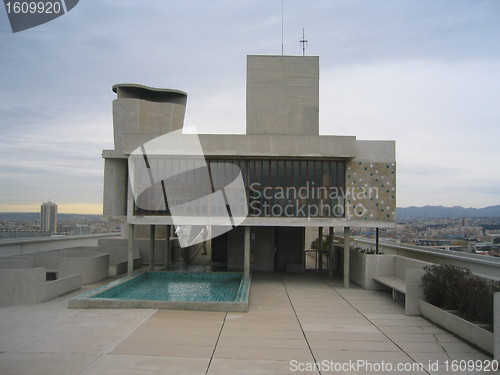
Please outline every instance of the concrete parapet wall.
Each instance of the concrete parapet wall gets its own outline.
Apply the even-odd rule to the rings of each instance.
[[[64,252],[61,256],[59,262],[59,274],[62,278],[77,274],[82,274],[82,284],[89,284],[105,279],[109,276],[109,254],[94,251],[84,248],[76,248]]]
[[[0,306],[9,306],[41,303],[81,287],[82,283],[88,284],[105,279],[109,276],[109,254],[98,251],[96,247],[74,247],[74,248],[31,253],[0,258]],[[46,281],[48,271],[57,271],[58,279],[50,282]]]
[[[3,260],[4,259],[0,260],[0,269],[20,269],[33,268],[33,264],[32,260],[24,259],[26,260],[20,259],[15,259]]]
[[[42,267],[49,271],[59,271],[59,277],[65,277],[79,273],[83,274],[83,283],[87,284],[101,280],[109,276],[109,254],[98,251],[98,247],[76,247],[74,248],[39,252],[21,256],[5,257],[0,259],[0,268],[37,268]]]
[[[116,264],[128,260],[128,239],[116,238],[112,239],[105,239],[99,240],[98,245],[99,251],[107,253],[110,255],[110,266],[116,266]],[[137,239],[134,243],[133,254],[134,252],[134,257],[139,257],[139,245],[141,245],[141,241]]]
[[[115,266],[119,263],[126,261],[128,261],[128,239],[115,238],[117,239],[108,239],[99,241],[99,251],[111,254],[110,255],[110,265]],[[133,249],[134,257],[135,259],[141,257],[143,264],[149,264],[149,258],[150,244],[149,239],[138,239],[134,241]],[[155,242],[155,264],[164,264],[165,258],[166,240],[161,240],[157,239]]]
[[[423,269],[424,266],[432,265],[432,263],[421,261],[400,256],[394,256],[394,275],[403,279],[406,279],[407,273],[408,268],[418,268]]]
[[[14,306],[19,305],[28,305],[40,303],[47,301],[74,290],[81,288],[82,282],[82,274],[74,274],[54,281],[46,282],[46,275],[47,270],[43,267],[19,269],[0,269],[0,307]]]
[[[52,250],[54,251],[49,251],[34,253],[32,254],[34,267],[44,267],[48,270],[57,270],[59,267],[60,260],[63,250]]]
[[[380,240],[379,249],[383,250],[384,254],[391,255],[397,255],[425,262],[439,264],[450,264],[469,268],[476,275],[496,280],[500,280],[500,258],[454,251],[437,249],[429,247],[411,245],[395,243],[390,243]],[[374,247],[375,241],[370,239],[358,238],[351,239],[353,243],[362,247]]]
[[[82,282],[82,274],[77,274],[69,276],[52,281],[46,283],[46,288],[45,301],[47,301],[55,298],[70,292],[81,288]]]
[[[42,267],[37,268],[25,269],[4,269],[0,270],[0,307],[41,303],[41,302],[45,301],[46,293],[46,269]]]
[[[33,253],[45,251],[66,249],[69,248],[85,246],[97,246],[99,239],[108,238],[115,238],[121,234],[94,234],[92,235],[83,235],[71,236],[53,237],[35,238],[0,241],[0,257]]]

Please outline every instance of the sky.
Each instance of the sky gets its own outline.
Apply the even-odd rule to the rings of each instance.
[[[188,93],[185,126],[195,125],[200,133],[245,133],[245,106],[246,54],[280,55],[282,44],[282,0],[81,0],[74,9],[53,21],[22,32],[12,33],[4,7],[0,7],[0,212],[39,211],[41,203],[50,200],[58,204],[61,213],[102,213],[103,168],[102,149],[113,149],[112,117],[113,83],[138,83],[154,87],[179,89]],[[283,0],[283,43],[285,55],[301,55],[302,29],[308,42],[305,54],[320,56],[320,134],[354,135],[359,139],[396,140],[397,176],[397,203],[399,207],[432,205],[480,207],[500,204],[500,0]]]

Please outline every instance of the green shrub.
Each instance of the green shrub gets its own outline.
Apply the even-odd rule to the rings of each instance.
[[[372,248],[364,248],[356,246],[355,246],[350,249],[352,250],[359,253],[366,254],[376,254],[376,249]],[[383,250],[380,250],[380,248],[378,254],[380,255],[384,254]]]
[[[320,245],[319,238],[315,238],[311,243],[311,249],[321,250],[320,249]],[[322,250],[328,250],[329,244],[329,235],[327,235],[326,238],[323,238],[321,251]]]
[[[487,301],[489,292],[487,280],[476,276],[469,276],[460,282],[459,287],[461,294],[457,304],[457,308],[460,314],[465,318],[469,320],[479,320],[484,321],[483,319],[479,319],[479,316],[483,316],[482,311],[487,307],[484,303],[478,304],[479,301]]]
[[[464,293],[463,298],[465,307],[458,310],[463,314],[466,319],[483,322],[489,324],[493,324],[493,318],[494,292],[500,292],[500,281],[491,281],[475,276],[470,277],[463,289]]]
[[[317,238],[313,240],[311,244],[311,249],[315,249],[318,250],[320,249],[320,245],[319,238]],[[325,242],[324,238],[323,240],[322,249],[324,249],[326,240]]]
[[[424,295],[427,301],[432,304],[447,309],[458,309],[458,300],[461,292],[460,287],[467,276],[471,274],[469,269],[462,267],[444,264],[437,264],[435,265],[425,266],[424,269],[426,272],[422,278],[422,284]]]
[[[439,265],[434,265],[423,267],[426,272],[422,278],[422,285],[424,294],[426,301],[432,304],[443,308],[457,310],[466,319],[473,321],[477,321],[489,324],[493,324],[493,297],[495,292],[500,292],[500,281],[491,281],[471,274],[470,270],[466,268],[443,264]]]

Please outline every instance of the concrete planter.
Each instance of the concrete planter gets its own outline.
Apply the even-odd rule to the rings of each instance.
[[[422,315],[429,320],[476,346],[493,355],[494,351],[494,334],[476,325],[449,312],[424,301],[419,300],[420,307]]]

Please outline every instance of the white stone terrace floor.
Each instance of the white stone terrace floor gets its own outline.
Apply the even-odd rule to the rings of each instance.
[[[5,308],[0,308],[0,375],[41,375],[84,375],[244,374],[462,374],[466,372],[445,371],[445,360],[490,360],[491,358],[422,318],[404,316],[402,307],[393,302],[388,293],[368,291],[355,287],[344,289],[340,280],[332,280],[321,274],[291,274],[257,273],[253,275],[249,313],[230,313],[156,310],[75,310],[66,308],[68,299],[82,290],[43,304]],[[401,364],[421,363],[427,366],[430,361],[439,365],[437,371],[416,369],[412,371],[396,368]],[[320,363],[324,360],[321,371],[313,371],[314,362]],[[348,368],[350,359],[366,364]],[[390,373],[387,362],[393,366]],[[334,366],[346,366],[342,370]],[[373,366],[371,372],[366,366]]]

